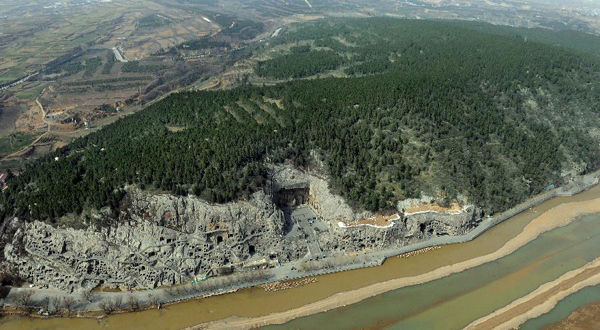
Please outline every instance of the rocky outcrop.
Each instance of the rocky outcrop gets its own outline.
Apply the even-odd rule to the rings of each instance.
[[[309,189],[308,203],[315,212],[326,221],[333,221],[337,219],[344,219],[353,220],[364,217],[369,216],[369,212],[355,213],[341,196],[333,194],[326,179],[318,176],[314,173],[301,172],[288,166],[278,166],[273,169],[274,174],[273,179],[275,183],[275,193],[284,187],[305,187]]]
[[[90,228],[83,230],[56,228],[42,222],[20,223],[18,219],[12,219],[12,225],[18,227],[12,240],[4,249],[5,259],[16,267],[20,275],[32,282],[68,290],[93,287],[101,283],[109,286],[129,288],[148,288],[179,283],[223,265],[243,266],[245,261],[257,256],[287,261],[301,257],[303,248],[283,243],[280,239],[284,223],[282,212],[274,207],[269,198],[261,192],[254,194],[250,201],[220,205],[210,205],[194,197],[177,197],[166,195],[153,195],[133,190],[130,194],[128,206],[114,226],[102,228]]]
[[[317,251],[323,256],[334,256],[348,252],[376,250],[400,246],[437,236],[463,234],[475,225],[475,208],[471,207],[456,215],[429,212],[400,217],[390,226],[383,228],[364,226],[342,228],[337,225],[338,219],[355,220],[370,216],[369,212],[356,214],[341,197],[331,193],[326,179],[287,167],[275,168],[271,188],[253,194],[249,200],[219,205],[211,205],[195,197],[180,197],[163,194],[153,194],[130,188],[119,214],[105,210],[91,216],[97,218],[111,218],[101,222],[113,224],[105,227],[90,226],[86,229],[57,228],[39,221],[25,223],[14,217],[7,225],[13,234],[4,248],[4,264],[32,283],[63,289],[67,291],[92,288],[101,285],[131,289],[151,288],[185,282],[195,277],[229,268],[241,270],[269,264],[283,263],[310,257],[311,251]],[[286,235],[291,226],[287,223],[282,209],[301,205],[309,205],[322,220],[325,230],[303,229],[314,231],[314,235]]]
[[[367,250],[371,251],[375,250],[402,246],[440,236],[453,235],[462,235],[476,226],[479,220],[475,207],[468,207],[458,214],[448,214],[432,212],[427,212],[411,215],[401,215],[399,220],[394,221],[392,225],[385,227],[379,227],[364,225],[341,227],[335,223],[330,223],[331,239],[324,242],[325,249],[340,252],[351,252]]]

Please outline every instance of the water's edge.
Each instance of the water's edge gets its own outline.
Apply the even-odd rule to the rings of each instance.
[[[78,328],[106,328],[109,324],[114,325],[125,322],[140,322],[136,329],[144,329],[144,325],[152,319],[161,324],[165,324],[165,328],[183,327],[224,318],[229,313],[248,316],[260,313],[270,313],[263,309],[247,305],[273,298],[278,301],[293,296],[296,304],[304,304],[310,301],[318,301],[326,292],[309,292],[310,297],[298,297],[299,292],[307,294],[307,290],[288,290],[274,294],[265,294],[259,287],[247,290],[241,290],[234,294],[228,295],[222,295],[208,299],[193,300],[182,304],[171,305],[160,311],[152,310],[139,313],[131,313],[114,315],[99,322],[91,319],[62,318],[50,320],[37,320],[21,318],[16,319],[0,321],[3,328],[12,325],[18,329],[23,328],[23,324],[29,324],[24,328],[43,328],[39,325],[59,324],[72,326]],[[461,249],[463,255],[465,250],[469,250],[467,246],[459,247],[457,243],[464,243],[469,242],[508,219],[525,211],[554,197],[572,196],[595,186],[598,182],[599,172],[588,175],[587,184],[576,184],[551,191],[535,197],[527,202],[493,218],[488,218],[475,229],[468,234],[458,237],[446,237],[442,240],[434,239],[392,251],[379,252],[380,259],[377,264],[383,264],[384,260],[408,252],[438,245],[446,245],[443,249],[444,253],[436,251],[427,253],[427,265],[432,259],[439,259],[444,258],[445,263],[449,254],[456,256],[456,250]],[[356,267],[350,267],[334,271],[329,270],[307,274],[301,277],[324,275],[318,281],[330,282],[331,277],[338,277],[342,274],[348,273],[373,275],[377,272],[388,272],[392,268],[387,261],[385,266],[368,269],[362,263]],[[392,276],[405,276],[422,272],[424,266],[412,267],[420,258],[411,257],[402,261],[402,265],[410,264],[410,269],[402,268],[401,273],[376,276],[377,280],[385,281],[379,277]],[[346,285],[342,290],[365,286],[364,282],[357,284]],[[180,319],[182,310],[192,311],[195,315],[185,316],[185,320]],[[471,258],[482,252],[477,249],[471,253],[467,253]],[[231,302],[236,302],[239,308],[231,311]],[[503,240],[494,236],[499,232],[493,230],[496,234],[488,238],[492,240]],[[342,277],[356,280],[356,276],[342,275]],[[281,309],[288,305],[281,305],[268,308]],[[524,217],[534,217],[537,215],[527,212]],[[557,199],[552,205],[561,204],[565,202]],[[362,268],[351,272],[342,272],[354,268]],[[392,264],[398,264],[398,258],[393,258]],[[178,322],[169,322],[174,316]],[[155,316],[160,316],[163,320],[156,320]],[[169,310],[176,310],[179,312],[169,313]],[[223,307],[230,311],[223,313]],[[596,187],[594,191],[589,193],[596,195]],[[200,310],[196,313],[197,307],[205,310]],[[544,203],[544,208],[550,207]],[[220,304],[230,304],[224,307]],[[260,283],[253,283],[253,287]],[[214,309],[218,313],[212,314]],[[191,296],[186,300],[195,298]],[[523,220],[518,220],[520,224]],[[437,260],[433,263],[441,262]],[[337,273],[333,275],[326,274]],[[245,311],[240,314],[241,310]]]

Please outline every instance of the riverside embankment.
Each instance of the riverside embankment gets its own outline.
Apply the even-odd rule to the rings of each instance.
[[[269,324],[281,324],[297,318],[361,302],[345,309],[331,311],[285,324],[283,328],[308,329],[318,324],[336,324],[332,329],[350,329],[367,328],[388,318],[389,324],[402,324],[403,328],[418,329],[458,329],[468,324],[472,317],[491,312],[517,298],[558,275],[584,265],[588,260],[600,257],[600,230],[597,225],[598,217],[584,221],[575,221],[579,216],[600,213],[600,198],[591,201],[561,204],[542,214],[526,226],[520,233],[494,252],[440,268],[420,275],[400,278],[337,294],[320,301],[295,309],[256,318],[233,318],[203,325],[207,329],[248,329]],[[520,291],[503,282],[514,283],[516,278],[521,278]],[[566,226],[567,230],[557,237],[553,230]],[[389,299],[379,296],[393,290],[398,290]],[[377,295],[379,302],[370,301],[360,302]],[[450,315],[456,315],[449,319],[447,312],[453,308],[457,309]],[[382,314],[374,305],[390,312]],[[490,291],[496,293],[485,295],[477,293]],[[333,320],[353,320],[340,323]],[[478,306],[473,306],[472,301],[478,301]],[[467,300],[463,300],[466,295],[472,296]],[[383,306],[395,306],[391,310]],[[500,288],[513,294],[504,293]],[[445,324],[434,323],[436,320]],[[573,222],[575,226],[567,226]]]
[[[407,258],[390,258],[381,266],[319,276],[318,281],[301,287],[274,292],[266,292],[260,288],[241,290],[235,293],[203,299],[190,301],[165,307],[161,310],[149,310],[144,312],[114,315],[102,320],[70,319],[33,320],[28,318],[10,317],[3,320],[2,327],[9,329],[19,329],[25,327],[59,327],[112,328],[116,329],[125,326],[132,329],[143,329],[150,326],[160,329],[188,327],[192,325],[236,315],[243,317],[254,317],[297,308],[326,298],[340,292],[353,290],[373,284],[403,277],[414,276],[432,271],[440,267],[455,264],[493,252],[520,233],[529,222],[555,206],[570,202],[585,201],[600,197],[600,189],[596,187],[572,197],[557,197],[525,211],[483,233],[483,238],[460,244],[447,245],[435,250]]]

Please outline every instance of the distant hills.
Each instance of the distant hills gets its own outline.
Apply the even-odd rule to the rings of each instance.
[[[264,185],[269,177],[265,163],[290,161],[300,168],[322,160],[332,187],[356,208],[383,212],[394,209],[398,200],[427,194],[442,203],[458,202],[478,204],[489,213],[502,211],[553,184],[560,184],[570,176],[600,167],[600,64],[597,51],[598,38],[581,32],[519,29],[477,23],[370,18],[324,20],[287,27],[262,50],[279,49],[256,66],[256,75],[275,82],[292,79],[272,86],[244,86],[228,91],[176,93],[140,112],[78,140],[48,156],[31,163],[19,177],[11,179],[2,195],[1,216],[17,215],[25,219],[44,219],[52,222],[64,214],[108,206],[116,211],[128,184],[178,194],[195,194],[215,204],[243,198]],[[335,73],[345,78],[323,78]]]

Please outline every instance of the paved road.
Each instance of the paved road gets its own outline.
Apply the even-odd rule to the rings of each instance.
[[[113,47],[112,50],[115,56],[118,61],[124,63],[128,62],[122,55],[117,47]]]
[[[323,256],[322,251],[319,244],[317,236],[314,229],[314,225],[309,222],[312,221],[316,221],[317,215],[308,207],[305,207],[292,210],[291,215],[292,220],[298,227],[302,232],[306,234],[306,241],[308,248],[310,252],[311,258],[320,258]]]

